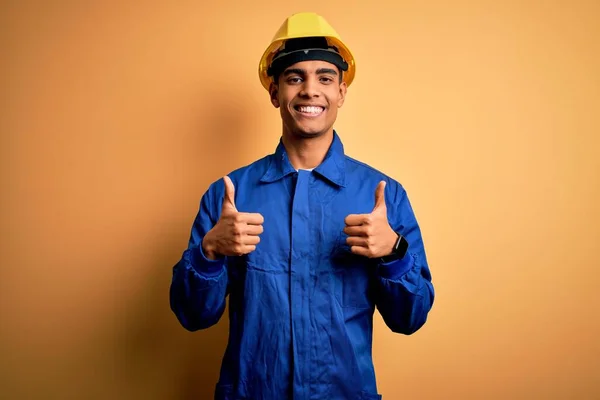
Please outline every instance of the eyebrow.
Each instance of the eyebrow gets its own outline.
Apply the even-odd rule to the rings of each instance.
[[[318,74],[328,74],[337,75],[337,71],[335,69],[327,68],[320,68],[315,72]]]
[[[284,71],[284,76],[288,76],[294,74],[302,75],[306,75],[306,70],[298,68],[291,68]],[[324,74],[328,74],[337,75],[337,71],[335,69],[327,68],[320,68],[316,70],[317,75]]]

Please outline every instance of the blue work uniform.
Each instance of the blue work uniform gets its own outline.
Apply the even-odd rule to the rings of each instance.
[[[262,238],[255,251],[243,256],[209,259],[204,255],[201,244],[204,236],[219,220],[224,194],[224,181],[220,179],[212,183],[201,199],[198,213],[193,225],[188,247],[174,268],[170,291],[171,308],[183,327],[191,331],[209,328],[218,322],[224,312],[229,294],[230,333],[215,394],[217,400],[294,399],[362,400],[379,399],[371,349],[374,310],[376,306],[390,330],[404,334],[415,333],[425,322],[434,300],[434,290],[420,229],[405,190],[398,182],[369,166],[345,155],[340,137],[336,132],[323,162],[312,171],[293,169],[281,140],[275,152],[229,174],[235,188],[235,204],[239,212],[261,213],[264,218]],[[375,190],[381,179],[386,181],[385,198],[390,226],[407,239],[410,248],[404,257],[387,263],[351,253],[344,234],[345,218],[350,214],[371,213],[375,204]]]

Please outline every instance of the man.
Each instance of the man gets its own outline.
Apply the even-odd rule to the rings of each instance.
[[[272,104],[281,110],[282,136],[275,152],[212,183],[201,199],[199,212],[193,225],[188,248],[174,269],[170,292],[172,309],[182,325],[190,331],[208,328],[220,320],[229,294],[229,338],[215,395],[215,399],[379,399],[371,353],[374,308],[378,309],[388,327],[395,332],[411,335],[424,324],[433,303],[434,293],[420,230],[405,191],[398,182],[378,171],[345,155],[342,143],[333,125],[354,76],[355,64],[350,51],[323,18],[313,13],[299,13],[287,19],[264,54],[259,67],[260,80],[269,93]]]

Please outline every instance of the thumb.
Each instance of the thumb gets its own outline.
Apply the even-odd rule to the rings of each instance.
[[[234,197],[235,199],[235,189],[233,184],[231,180],[228,176],[224,176],[223,178],[225,187],[225,191],[224,195],[222,208],[229,207],[233,208],[233,210],[237,211],[235,204]]]
[[[384,181],[380,181],[376,189],[375,194],[375,203],[374,210],[381,208],[385,209],[386,208],[385,197],[385,190],[386,182]]]

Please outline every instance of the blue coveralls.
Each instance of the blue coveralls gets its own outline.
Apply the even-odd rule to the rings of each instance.
[[[219,219],[224,193],[223,179],[213,182],[201,199],[199,211],[193,225],[188,248],[174,268],[170,292],[171,307],[183,327],[191,331],[208,328],[217,323],[225,310],[227,294],[229,298],[230,333],[215,394],[218,400],[247,399],[342,400],[379,399],[371,351],[374,308],[378,309],[388,327],[396,333],[411,334],[424,325],[434,300],[434,292],[420,229],[405,190],[398,182],[365,164],[346,156],[339,135],[334,131],[334,138],[324,161],[312,171],[296,171],[289,162],[284,146],[280,140],[276,152],[229,174],[235,187],[235,204],[239,212],[261,213],[264,218],[261,240],[254,252],[244,256],[208,260],[203,253],[201,244],[203,237]],[[346,241],[344,218],[349,214],[370,213],[375,205],[375,189],[381,180],[386,180],[385,196],[390,226],[408,240],[409,248],[404,258],[387,263],[352,254]]]

